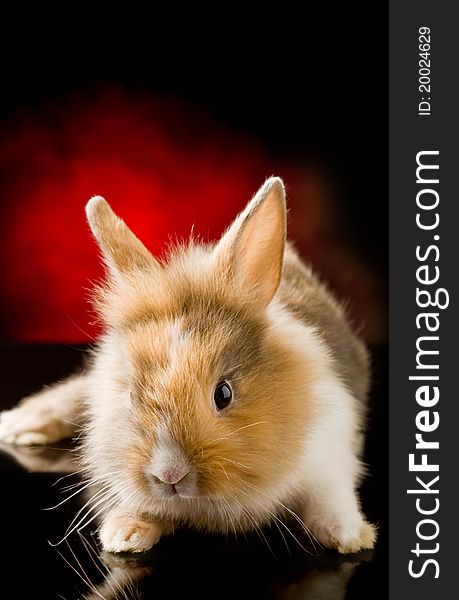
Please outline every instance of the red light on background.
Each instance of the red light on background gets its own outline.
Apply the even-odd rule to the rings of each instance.
[[[104,89],[91,96],[78,94],[30,113],[17,114],[4,132],[0,148],[0,173],[2,184],[2,210],[0,250],[2,265],[3,337],[16,339],[58,341],[78,341],[91,339],[97,332],[91,321],[86,289],[103,275],[98,253],[84,218],[84,205],[91,196],[98,194],[105,196],[115,210],[155,254],[159,254],[171,236],[186,237],[194,224],[194,232],[209,240],[217,237],[271,171],[267,155],[255,140],[218,127],[207,116],[185,108],[175,101],[143,94],[130,95],[117,89]]]
[[[378,278],[344,241],[339,226],[340,207],[335,204],[333,184],[316,169],[274,161],[257,140],[249,135],[225,128],[205,114],[174,99],[154,96],[145,92],[129,93],[118,88],[98,88],[89,93],[76,93],[30,111],[20,111],[3,126],[0,137],[0,242],[2,317],[0,335],[5,339],[35,341],[89,341],[98,335],[88,299],[92,281],[101,279],[103,272],[97,249],[85,220],[84,207],[91,195],[102,195],[155,255],[159,255],[171,239],[188,237],[191,230],[206,241],[216,239],[244,205],[267,176],[274,174],[284,177],[287,184],[290,208],[289,233],[304,255],[344,299],[350,299],[350,311],[356,322],[363,325],[367,339],[378,341],[386,337],[385,295]]]

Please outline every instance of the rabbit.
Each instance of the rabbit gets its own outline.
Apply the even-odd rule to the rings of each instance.
[[[100,196],[92,197],[86,208],[89,225],[102,253],[107,271],[107,280],[95,289],[94,304],[105,329],[85,371],[22,401],[18,407],[1,413],[0,440],[10,445],[48,444],[82,431],[81,452],[83,468],[98,490],[93,499],[94,513],[100,517],[99,538],[106,552],[144,552],[177,527],[188,527],[207,532],[244,532],[292,514],[319,543],[341,553],[354,553],[374,546],[377,529],[362,514],[357,489],[364,472],[361,458],[370,375],[369,353],[351,326],[342,307],[286,240],[286,198],[282,179],[270,177],[214,245],[193,241],[173,247],[162,262],[155,258]]]

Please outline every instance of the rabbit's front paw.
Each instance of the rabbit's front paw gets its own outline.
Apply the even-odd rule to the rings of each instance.
[[[103,549],[108,552],[132,552],[137,553],[149,550],[152,546],[158,542],[161,536],[161,530],[156,524],[132,517],[109,513],[105,518],[100,529],[99,534]]]
[[[373,549],[376,538],[376,530],[374,526],[366,521],[359,515],[358,517],[349,519],[337,518],[329,518],[308,524],[311,531],[316,539],[326,547],[335,549],[342,554],[356,553],[366,549]]]

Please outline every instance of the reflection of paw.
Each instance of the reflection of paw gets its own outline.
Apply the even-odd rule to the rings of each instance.
[[[161,531],[156,524],[140,520],[130,517],[109,514],[105,519],[100,529],[99,536],[104,550],[108,552],[143,552],[150,549],[154,544],[158,542],[161,536]]]
[[[360,515],[356,518],[347,520],[343,519],[329,520],[322,522],[317,521],[309,526],[317,540],[328,548],[332,548],[343,554],[356,553],[362,550],[373,548],[376,538],[376,531],[374,526],[366,521]]]
[[[0,450],[16,460],[19,465],[30,472],[69,473],[74,473],[78,468],[78,464],[74,453],[68,448],[62,445],[57,448],[52,448],[40,446],[35,446],[13,445],[0,442]]]
[[[49,405],[41,406],[35,404],[31,405],[23,404],[25,405],[0,413],[0,440],[8,444],[25,445],[44,445],[64,439],[72,435],[74,428],[71,424],[67,424],[57,416]]]
[[[99,555],[99,557],[105,566],[112,571],[116,569],[121,570],[135,572],[146,570],[151,571],[151,565],[148,561],[148,555],[146,556],[140,553],[133,554],[133,553],[128,554],[118,553],[102,550]]]

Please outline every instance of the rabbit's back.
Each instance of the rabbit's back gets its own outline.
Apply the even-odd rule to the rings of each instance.
[[[314,326],[332,354],[339,374],[346,383],[353,395],[363,404],[368,394],[370,375],[370,362],[368,352],[364,344],[355,333],[343,308],[313,272],[299,257],[296,251],[291,244],[287,244],[285,253],[283,274],[281,284],[277,293],[278,300],[297,318],[310,325]]]

